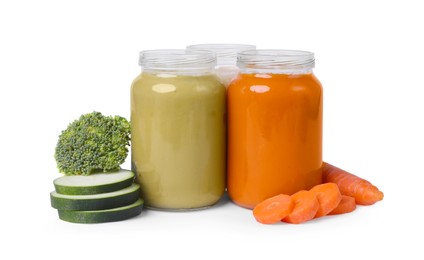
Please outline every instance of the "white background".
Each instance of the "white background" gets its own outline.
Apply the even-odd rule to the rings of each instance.
[[[423,10],[418,1],[324,1],[269,1],[184,1],[145,0],[133,1],[6,1],[0,1],[0,145],[1,149],[0,214],[0,259],[23,259],[28,256],[37,259],[270,259],[383,259],[391,256],[395,259],[423,259],[422,238],[424,227],[422,218],[423,196],[423,87]],[[179,48],[198,43],[240,43],[255,44],[259,48],[299,49],[313,51],[316,57],[316,74],[324,86],[324,160],[370,180],[386,194],[384,200],[372,206],[360,207],[351,214],[323,218],[299,225],[261,225],[254,220],[251,211],[237,207],[226,199],[216,207],[208,210],[184,213],[170,213],[146,210],[138,217],[122,222],[91,225],[72,224],[59,220],[57,213],[50,205],[49,192],[53,190],[53,179],[59,177],[53,156],[57,137],[67,124],[82,114],[96,110],[108,115],[129,116],[129,86],[139,72],[138,52],[145,49]]]

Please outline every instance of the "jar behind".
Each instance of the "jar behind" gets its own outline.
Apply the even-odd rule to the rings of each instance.
[[[208,207],[218,202],[225,190],[225,154],[226,144],[225,140],[226,124],[224,117],[226,108],[225,101],[225,88],[213,73],[213,68],[216,63],[216,57],[212,52],[194,53],[188,53],[184,50],[153,50],[140,52],[141,74],[133,81],[131,89],[132,168],[136,175],[136,180],[141,186],[141,194],[147,207],[170,210],[187,210]]]
[[[290,195],[300,190],[307,190],[321,183],[322,147],[322,88],[320,83],[311,71],[314,66],[314,54],[309,52],[286,50],[256,50],[241,52],[238,57],[239,76],[232,82],[227,91],[228,113],[228,149],[227,188],[231,199],[240,206],[252,208],[260,202],[268,198],[281,193]]]
[[[197,44],[186,46],[187,50],[194,51],[213,51],[217,56],[217,64],[215,68],[215,72],[223,84],[227,87],[236,76],[238,72],[237,61],[237,54],[242,51],[251,50],[257,49],[255,45],[243,44]]]

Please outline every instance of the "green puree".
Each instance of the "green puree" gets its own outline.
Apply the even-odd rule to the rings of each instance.
[[[225,187],[225,137],[226,133],[225,120],[225,87],[219,82],[215,76],[210,74],[197,76],[159,74],[155,75],[142,72],[133,82],[131,92],[131,122],[132,132],[131,136],[132,160],[133,170],[136,174],[136,180],[141,186],[141,195],[148,207],[174,210],[207,207],[216,203],[224,193]]]

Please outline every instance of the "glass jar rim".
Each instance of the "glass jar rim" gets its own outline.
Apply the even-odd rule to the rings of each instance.
[[[216,54],[211,51],[206,51],[190,52],[184,49],[155,49],[153,50],[144,50],[139,53],[139,65],[145,70],[173,71],[206,71],[211,70],[215,67],[216,63]]]
[[[206,43],[204,44],[200,44],[188,45],[185,49],[192,51],[201,51],[203,50],[212,51],[216,54],[217,58],[217,65],[237,65],[237,54],[240,52],[250,50],[256,50],[256,45],[246,44],[220,43]]]
[[[186,47],[187,49],[206,50],[222,51],[235,50],[240,51],[256,49],[256,45],[244,44],[223,43],[206,43],[204,44],[197,44],[189,45]]]
[[[275,70],[311,70],[315,67],[315,62],[314,53],[309,51],[298,50],[280,49],[257,49],[255,50],[248,50],[240,52],[237,57],[237,64],[240,69],[252,69]]]

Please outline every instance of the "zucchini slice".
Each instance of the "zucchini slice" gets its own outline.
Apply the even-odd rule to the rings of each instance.
[[[117,191],[105,193],[96,194],[88,195],[66,195],[58,193],[54,191],[50,193],[51,206],[59,210],[81,210],[85,211],[92,210],[101,210],[108,209],[125,206],[135,202],[139,197],[139,192],[140,186],[134,182],[132,185],[126,188]]]
[[[62,210],[58,210],[59,218],[65,221],[75,223],[101,223],[119,221],[128,219],[134,217],[138,215],[142,212],[144,202],[142,199],[138,199],[137,201],[129,205],[121,207],[104,210],[86,211]]]
[[[56,179],[53,182],[57,193],[68,195],[86,195],[104,193],[116,191],[125,188],[129,186],[133,183],[135,175],[132,171],[126,170],[119,170],[119,171],[107,173],[95,173],[90,175],[84,176],[80,175],[70,176],[63,176]]]

